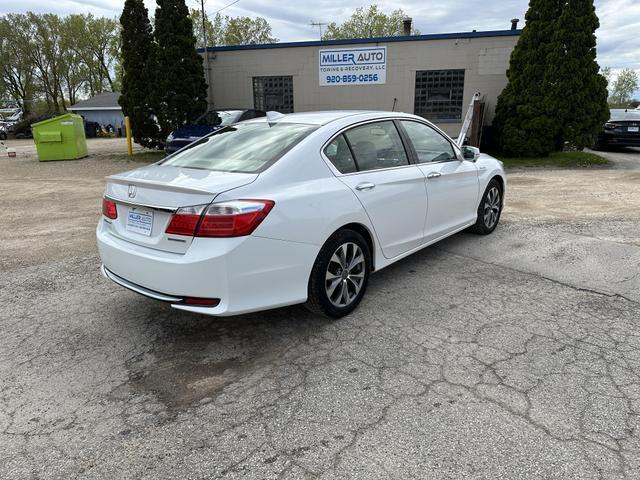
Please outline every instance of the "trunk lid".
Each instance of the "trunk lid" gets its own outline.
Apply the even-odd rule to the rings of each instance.
[[[119,238],[142,246],[175,253],[185,253],[192,242],[192,237],[164,233],[174,213],[177,208],[211,203],[218,194],[251,183],[257,178],[258,174],[232,173],[157,165],[150,166],[107,177],[105,195],[116,202],[118,214],[116,220],[103,219],[110,233]]]

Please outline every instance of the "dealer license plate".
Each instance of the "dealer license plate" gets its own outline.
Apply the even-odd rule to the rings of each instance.
[[[147,236],[151,236],[153,221],[153,212],[149,211],[134,209],[128,211],[126,230]]]

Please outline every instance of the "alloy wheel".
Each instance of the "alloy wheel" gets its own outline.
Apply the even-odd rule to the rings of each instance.
[[[496,223],[499,217],[501,201],[499,189],[494,185],[487,193],[485,197],[484,208],[484,221],[486,228],[491,229]]]
[[[334,306],[341,307],[345,307],[352,303],[358,295],[363,285],[365,277],[365,257],[360,247],[356,244],[352,242],[347,242],[339,246],[331,257],[328,263],[325,278],[325,289],[328,299]]]

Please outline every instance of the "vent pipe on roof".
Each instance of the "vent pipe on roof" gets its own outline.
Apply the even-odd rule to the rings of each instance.
[[[403,35],[406,36],[411,36],[412,24],[412,18],[406,17],[403,21]]]
[[[511,19],[511,30],[516,30],[519,20],[518,18],[515,18]]]

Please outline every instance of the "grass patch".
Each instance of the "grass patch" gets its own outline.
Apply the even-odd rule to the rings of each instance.
[[[505,168],[549,167],[563,167],[567,168],[576,167],[583,168],[598,165],[606,165],[610,162],[604,158],[594,153],[579,151],[570,151],[566,152],[553,152],[547,157],[533,157],[513,158],[496,156],[499,160],[503,161]]]

